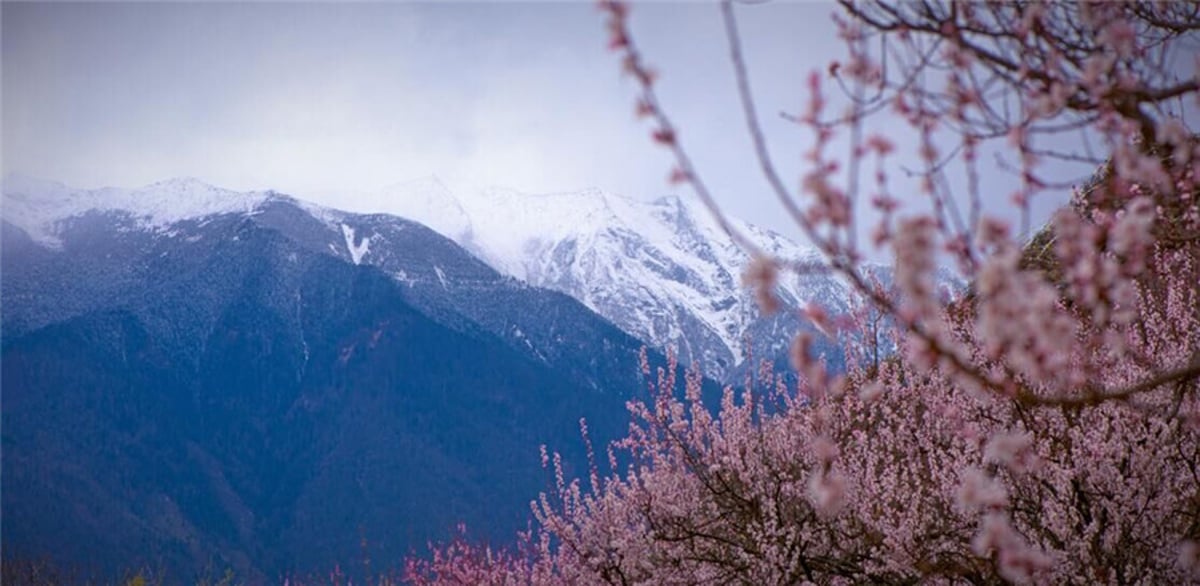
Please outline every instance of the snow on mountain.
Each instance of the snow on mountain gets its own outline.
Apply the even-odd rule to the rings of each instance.
[[[345,240],[348,251],[354,264],[358,265],[362,263],[363,258],[369,251],[372,238],[370,236],[356,240],[354,228],[344,224],[339,224]]]
[[[3,213],[6,220],[24,230],[37,242],[50,246],[58,246],[57,225],[61,222],[93,210],[123,212],[128,213],[144,228],[162,229],[177,221],[223,213],[248,213],[274,194],[267,192],[237,192],[216,187],[193,178],[176,178],[133,189],[108,187],[91,190],[73,188],[60,183],[16,175],[7,175],[3,182]]]
[[[750,350],[745,341],[771,339],[770,347],[752,349],[757,356],[772,357],[786,353],[786,342],[802,324],[794,310],[775,316],[762,316],[750,292],[742,286],[741,277],[750,260],[700,204],[669,195],[646,203],[595,189],[568,193],[532,194],[498,188],[454,193],[434,177],[388,187],[374,196],[386,211],[422,223],[453,240],[501,272],[533,285],[567,293],[632,335],[657,348],[675,347],[686,362],[698,362],[710,376],[723,377],[733,372]],[[234,192],[188,178],[163,181],[139,188],[80,190],[57,183],[9,175],[3,185],[3,216],[43,245],[57,246],[60,223],[92,210],[123,212],[140,227],[163,232],[174,222],[226,213],[259,213],[266,202],[286,199],[342,237],[321,247],[356,264],[383,264],[389,253],[375,247],[377,235],[368,224],[350,220],[355,215],[270,192]],[[799,275],[782,273],[777,293],[788,311],[815,302],[836,313],[845,308],[849,296],[844,286],[828,274]],[[817,252],[770,231],[733,220],[761,248],[781,258],[801,262],[819,260]]]
[[[534,285],[555,289],[571,295],[627,331],[658,347],[677,347],[685,360],[698,360],[709,373],[721,376],[741,361],[746,349],[744,340],[754,324],[763,319],[750,293],[741,286],[741,275],[751,260],[700,205],[670,195],[647,203],[596,190],[547,194],[531,194],[496,188],[456,195],[434,179],[389,188],[387,192],[396,212],[440,230],[500,270]],[[801,307],[812,301],[844,307],[847,291],[831,277],[819,275],[800,276],[784,274],[778,292],[786,307]],[[785,259],[802,262],[818,260],[818,253],[781,235],[734,220],[759,247]]]

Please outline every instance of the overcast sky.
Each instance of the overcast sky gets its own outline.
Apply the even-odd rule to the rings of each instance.
[[[364,190],[434,174],[454,185],[496,184],[528,191],[560,191],[596,187],[647,200],[667,192],[668,159],[633,116],[634,86],[621,77],[616,56],[606,50],[602,18],[591,3],[285,4],[245,3],[15,4],[3,3],[3,170],[56,179],[81,187],[141,185],[172,176],[193,176],[234,189],[273,188],[348,208],[356,202],[327,200],[329,191]],[[664,99],[681,123],[684,138],[734,213],[762,223],[774,223],[745,140],[716,5],[638,5],[633,22],[648,56],[662,70]],[[743,8],[744,29],[765,111],[797,110],[805,71],[826,65],[836,49],[826,3],[787,3]],[[794,126],[776,123],[778,145],[795,160],[808,137]]]
[[[374,206],[344,195],[435,174],[455,189],[494,184],[534,192],[599,188],[646,200],[668,193],[669,158],[647,138],[649,128],[633,119],[634,85],[620,75],[616,56],[606,50],[602,18],[591,3],[391,3],[385,4],[279,3],[5,3],[0,4],[2,23],[3,170],[59,180],[78,187],[137,186],[173,176],[192,176],[232,189],[275,189],[352,211]],[[662,100],[682,129],[682,139],[722,202],[737,216],[795,235],[769,196],[751,153],[738,106],[716,4],[637,4],[631,22],[646,56],[662,73]],[[823,69],[842,52],[830,23],[831,3],[780,2],[738,6],[756,94],[776,156],[788,177],[798,177],[809,133],[777,117],[779,111],[799,111],[807,98],[803,85],[808,70]]]

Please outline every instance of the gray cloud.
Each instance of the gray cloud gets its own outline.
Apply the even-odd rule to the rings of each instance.
[[[333,189],[360,190],[435,173],[452,182],[499,184],[535,191],[599,187],[642,198],[665,193],[669,159],[646,139],[647,129],[632,118],[633,85],[621,78],[615,56],[605,51],[602,19],[590,4],[252,4],[43,4],[3,4],[4,170],[49,177],[84,186],[143,184],[169,176],[191,175],[234,188],[277,188],[316,198]],[[763,187],[746,152],[715,6],[674,4],[637,6],[635,24],[649,56],[663,71],[663,93],[700,161],[736,212],[757,220],[754,201]],[[768,109],[780,109],[797,99],[801,72],[826,60],[833,41],[823,5],[788,4],[747,10],[747,39],[763,58],[756,72]]]
[[[406,4],[260,3],[162,4],[138,3],[1,3],[4,170],[59,179],[78,186],[137,185],[184,174],[236,189],[273,188],[344,208],[378,205],[343,195],[435,173],[453,186],[497,184],[530,191],[554,191],[596,187],[643,199],[668,193],[669,158],[648,139],[649,128],[633,119],[634,84],[620,75],[616,56],[606,51],[602,19],[590,3],[412,3]],[[634,30],[647,58],[662,71],[661,93],[699,167],[728,210],[751,221],[797,235],[770,197],[752,154],[737,99],[718,10],[711,4],[638,4],[633,13]],[[820,3],[771,3],[739,6],[739,16],[766,132],[785,177],[798,178],[811,137],[776,114],[803,108],[805,75],[842,54],[829,16],[834,6]]]

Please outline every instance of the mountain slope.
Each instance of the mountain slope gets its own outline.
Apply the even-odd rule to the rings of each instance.
[[[45,554],[105,569],[142,562],[167,564],[184,577],[212,563],[262,580],[361,560],[360,540],[379,568],[443,536],[460,520],[492,539],[509,539],[526,515],[528,501],[545,485],[536,448],[542,443],[567,452],[567,463],[585,462],[578,438],[578,419],[585,416],[597,442],[617,436],[626,420],[624,401],[641,387],[636,358],[641,344],[564,294],[541,290],[496,272],[426,227],[389,216],[361,216],[314,208],[275,193],[215,198],[216,208],[154,216],[127,195],[66,190],[63,209],[22,214],[17,196],[37,202],[34,188],[6,189],[0,258],[3,275],[3,539],[7,553]]]
[[[496,189],[466,194],[453,193],[434,178],[390,187],[381,196],[394,202],[391,210],[426,224],[458,242],[500,270],[536,286],[551,288],[571,295],[628,332],[658,348],[677,347],[685,361],[697,361],[705,371],[719,378],[737,379],[747,353],[775,360],[782,357],[787,341],[801,328],[812,328],[795,311],[815,302],[835,314],[845,311],[850,295],[843,284],[828,274],[782,274],[777,293],[786,311],[779,315],[764,316],[740,279],[752,259],[719,227],[705,208],[673,196],[643,203],[599,191],[536,195]],[[733,220],[762,249],[788,261],[816,263],[819,253],[775,233]],[[822,349],[836,360],[841,360],[837,347],[827,343]],[[769,340],[761,335],[775,333]]]
[[[311,252],[331,255],[351,263],[376,266],[403,285],[413,303],[429,314],[462,328],[481,328],[503,338],[514,347],[558,367],[572,369],[572,376],[595,388],[629,388],[637,382],[632,361],[643,343],[581,306],[571,297],[502,275],[444,237],[415,222],[384,214],[353,214],[309,204],[273,191],[238,193],[206,185],[194,179],[168,180],[130,191],[114,188],[81,191],[57,183],[17,177],[5,181],[4,204],[5,238],[18,246],[36,249],[28,253],[39,262],[13,261],[3,294],[14,301],[3,308],[7,335],[66,318],[98,303],[110,303],[122,291],[139,292],[125,281],[136,283],[146,268],[128,260],[167,241],[205,237],[183,231],[203,228],[215,218],[231,214],[282,233]],[[571,339],[613,341],[601,351],[563,344]],[[37,289],[63,291],[58,296],[38,296]],[[62,241],[63,233],[75,234],[71,242]],[[104,241],[95,241],[93,234],[104,234]],[[145,263],[158,262],[147,254]]]

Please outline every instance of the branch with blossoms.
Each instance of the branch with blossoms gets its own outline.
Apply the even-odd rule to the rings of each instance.
[[[761,171],[785,211],[836,272],[894,323],[902,334],[903,363],[980,398],[1008,402],[1026,419],[1033,407],[1069,412],[1121,403],[1138,415],[1162,407],[1160,397],[1169,388],[1175,405],[1194,400],[1200,376],[1200,343],[1193,334],[1169,352],[1152,354],[1140,320],[1177,291],[1154,284],[1172,262],[1184,277],[1171,287],[1194,292],[1200,285],[1195,267],[1200,235],[1200,143],[1171,109],[1200,94],[1200,80],[1171,75],[1176,46],[1197,30],[1198,7],[1155,3],[1101,4],[840,2],[846,16],[834,18],[850,58],[830,65],[828,72],[848,95],[848,113],[831,118],[820,72],[808,75],[809,108],[784,117],[811,132],[815,140],[796,194],[786,187],[767,147],[744,56],[733,1],[724,0],[720,6],[745,122]],[[766,311],[778,308],[771,293],[783,263],[762,254],[731,228],[689,157],[656,95],[655,78],[628,32],[628,4],[602,0],[614,48],[639,86],[638,112],[657,123],[654,139],[670,149],[678,162],[671,181],[689,183],[731,236],[756,258],[746,277]],[[1025,545],[1030,539],[1013,529],[1015,510],[1006,497],[986,504],[974,553],[994,551],[1005,579],[1028,580],[1053,561]],[[894,194],[887,170],[899,148],[889,137],[867,131],[869,118],[889,109],[916,132],[920,191],[932,212],[912,214]],[[1050,179],[1041,168],[1050,159],[1092,164],[1102,170],[1039,234],[1047,243],[1037,267],[1027,246],[1034,199],[1068,184]],[[980,153],[999,144],[1017,156],[1001,165],[1016,174],[1021,185],[1008,197],[1022,220],[1019,233],[1000,217],[985,213]],[[863,268],[856,216],[859,199],[867,192],[881,218],[871,231],[873,244],[894,250],[897,296],[871,284]],[[937,297],[934,275],[939,259],[949,259],[973,285],[958,308],[946,308]],[[1076,132],[1085,153],[1040,146],[1044,138]],[[1171,320],[1196,324],[1200,305],[1175,304]],[[797,339],[797,368],[812,384],[803,336]],[[966,188],[956,190],[949,174],[953,163],[962,165]],[[850,154],[843,159],[832,152],[836,139],[848,139]],[[994,475],[983,472],[959,481],[983,487]],[[873,182],[861,179],[867,166],[874,166]]]
[[[780,204],[833,270],[857,292],[849,318],[808,306],[803,315],[825,332],[843,332],[852,323],[847,373],[834,374],[811,356],[812,336],[803,332],[793,340],[791,358],[800,383],[762,371],[741,393],[727,387],[718,406],[705,404],[697,372],[688,375],[684,397],[675,396],[675,362],[658,372],[651,400],[631,402],[631,431],[609,448],[609,475],[600,475],[593,461],[587,483],[564,477],[560,457],[542,453],[554,485],[532,505],[536,524],[515,553],[472,547],[459,540],[434,551],[434,559],[409,566],[414,582],[667,584],[928,583],[1185,583],[1200,580],[1200,165],[1200,141],[1175,115],[1182,101],[1200,95],[1197,79],[1172,77],[1170,64],[1200,29],[1200,5],[1176,3],[1076,3],[844,2],[835,22],[849,57],[807,77],[808,108],[783,117],[815,137],[803,176],[785,181],[766,144],[736,20],[740,8],[728,0],[720,3],[742,109],[759,165]],[[657,96],[657,77],[628,31],[629,4],[603,0],[611,47],[637,85],[637,114],[652,123],[651,138],[675,155],[670,182],[690,186],[721,225],[754,259],[744,276],[765,311],[780,308],[773,291],[781,270],[810,271],[766,255],[726,219]],[[1032,230],[1032,201],[1064,186],[1045,174],[1047,160],[1089,163],[1093,175],[1041,230]],[[904,142],[871,130],[871,118],[890,112],[912,130],[920,201],[903,201],[891,177]],[[1005,200],[1019,226],[988,210],[981,159],[990,149],[1009,153],[1019,188]],[[895,253],[894,282],[885,288],[867,264],[860,233]],[[948,302],[938,295],[935,270],[951,262],[971,286]],[[846,95],[847,111],[831,115],[830,77]],[[1043,142],[1066,133],[1077,135],[1082,154]],[[864,205],[880,216],[873,226],[860,225]]]
[[[1069,373],[1059,369],[1076,343],[1089,355],[1112,341],[1130,317],[1127,282],[1139,277],[1145,258],[1168,228],[1181,240],[1200,233],[1196,175],[1200,146],[1165,107],[1200,90],[1197,79],[1173,80],[1164,69],[1174,40],[1193,30],[1194,8],[1155,4],[1071,5],[842,3],[848,17],[835,19],[851,58],[828,69],[850,94],[850,114],[829,120],[820,73],[809,74],[809,109],[787,118],[812,131],[815,141],[807,157],[812,169],[800,179],[801,194],[793,195],[777,170],[765,140],[741,46],[733,1],[720,4],[746,125],[763,174],[788,216],[855,290],[895,320],[908,337],[909,357],[931,368],[941,368],[969,387],[1035,405],[1081,406],[1123,400],[1163,385],[1200,376],[1200,355],[1163,368],[1145,380],[1113,389],[1088,384],[1103,364],[1084,362]],[[1006,222],[983,212],[978,154],[986,142],[1005,139],[1018,154],[1021,189],[1009,196],[1027,225],[1032,199],[1055,185],[1038,173],[1037,137],[1072,130],[1107,146],[1108,158],[1081,158],[1106,167],[1107,177],[1081,198],[1088,201],[1055,216],[1056,260],[1072,280],[1066,290],[1021,266],[1023,247]],[[620,53],[624,70],[639,84],[638,114],[654,121],[653,138],[676,156],[671,182],[688,183],[725,230],[756,259],[746,276],[766,311],[778,308],[771,291],[784,261],[768,257],[728,222],[689,156],[655,92],[656,73],[648,66],[628,30],[629,4],[603,0],[612,49]],[[868,119],[886,103],[918,133],[921,189],[934,213],[900,219],[901,201],[893,195],[886,170],[898,147],[887,137],[866,131]],[[976,327],[966,336],[955,336],[937,299],[932,276],[938,257],[950,259],[976,285]],[[899,297],[886,295],[864,274],[855,218],[858,198],[868,189],[881,219],[872,231],[874,244],[894,249]],[[947,132],[958,139],[950,150],[965,167],[967,192],[953,193],[939,141]],[[843,188],[836,183],[842,161],[830,151],[839,131],[846,131],[851,146]],[[860,178],[863,167],[874,162],[874,182],[868,187]],[[940,72],[946,87],[929,89],[929,72]],[[877,59],[869,49],[874,38],[888,40]],[[1023,316],[1024,329],[1013,327],[1004,317]]]

